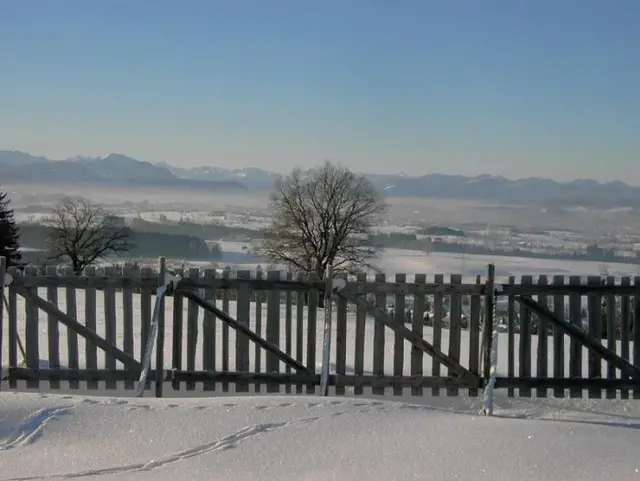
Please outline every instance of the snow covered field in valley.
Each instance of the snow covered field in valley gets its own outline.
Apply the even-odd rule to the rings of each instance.
[[[605,263],[593,261],[580,261],[489,255],[461,254],[437,252],[427,253],[415,250],[388,248],[382,250],[374,263],[378,269],[390,278],[397,273],[407,274],[409,282],[415,273],[427,273],[430,277],[434,274],[461,274],[470,282],[475,275],[487,275],[487,265],[491,263],[495,265],[497,279],[504,282],[510,276],[535,275],[546,275],[550,278],[554,275],[577,276],[600,275],[606,271],[606,275],[615,276],[629,276],[640,275],[640,265],[620,263]],[[233,269],[255,269],[258,264],[248,252],[251,248],[251,243],[224,241],[220,243],[223,253],[223,259],[217,263],[222,267],[226,266],[224,253],[231,254],[229,258]],[[246,261],[242,260],[242,255],[246,256]]]

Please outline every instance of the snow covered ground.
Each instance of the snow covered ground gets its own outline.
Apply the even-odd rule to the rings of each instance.
[[[640,265],[619,263],[604,263],[593,261],[578,261],[530,258],[506,256],[445,253],[438,252],[428,253],[415,250],[387,248],[381,251],[380,256],[374,263],[379,270],[390,276],[405,272],[410,280],[415,273],[440,274],[462,274],[468,281],[477,275],[486,275],[488,264],[493,263],[496,268],[496,276],[501,282],[510,276],[535,275],[546,275],[550,278],[554,275],[575,275],[586,276],[590,275],[629,276],[640,275]],[[232,253],[232,269],[255,269],[257,265],[255,258],[247,253],[252,244],[248,242],[222,241],[221,246],[223,253]],[[226,265],[224,257],[218,264],[223,267]],[[246,254],[246,261],[240,256],[235,254]],[[192,263],[196,265],[203,263]]]
[[[175,481],[208,480],[224,481],[317,480],[389,481],[413,479],[434,481],[465,480],[511,481],[524,478],[530,481],[568,480],[588,481],[640,479],[640,412],[637,401],[498,400],[500,407],[495,417],[478,416],[479,403],[476,399],[456,398],[431,399],[422,404],[381,400],[295,396],[226,397],[191,399],[130,399],[2,392],[0,398],[0,480],[70,479]]]
[[[72,391],[64,381],[60,390],[51,390],[45,381],[37,392],[26,392],[21,382],[17,392],[9,392],[5,382],[0,393],[0,481],[45,479],[166,480],[266,481],[271,480],[441,480],[464,479],[500,481],[597,480],[640,480],[640,400],[507,398],[505,389],[496,392],[494,417],[478,416],[483,399],[467,397],[464,389],[459,397],[432,397],[429,389],[424,397],[375,397],[365,390],[365,396],[320,397],[287,394],[275,395],[210,392],[174,391],[167,384],[164,399],[154,399],[149,391],[142,400],[133,397],[135,391],[97,389]],[[347,366],[352,373],[355,333],[355,316],[349,312],[347,323]],[[366,320],[364,372],[372,371],[373,320]],[[47,317],[41,312],[39,336],[40,358],[48,359]],[[140,297],[133,296],[135,354],[140,352]],[[172,298],[166,299],[167,327],[165,354],[168,368],[171,357]],[[386,330],[385,373],[393,373],[393,334]],[[316,369],[320,367],[323,311],[318,310]],[[499,371],[506,372],[507,354],[506,336],[500,336]],[[66,328],[60,326],[60,353],[63,364],[67,359]],[[469,332],[462,331],[462,363],[468,366]],[[84,292],[77,289],[78,320],[84,322]],[[104,310],[98,293],[98,333],[104,335]],[[217,366],[222,365],[221,324],[217,322]],[[19,332],[24,342],[24,303],[19,299]],[[235,334],[230,330],[230,369],[234,368]],[[282,308],[280,346],[286,346],[285,312]],[[85,366],[85,342],[79,338],[80,365]],[[405,343],[405,374],[409,373],[410,348]],[[424,373],[431,373],[432,359],[424,356]],[[60,309],[66,310],[64,290],[58,291]],[[448,349],[449,335],[445,328],[442,341],[445,353]],[[118,344],[122,347],[122,320],[117,327]],[[3,362],[7,361],[7,339],[4,335]],[[122,297],[117,295],[118,314],[122,314]],[[425,327],[425,339],[432,340],[432,329]],[[98,353],[98,366],[104,366],[104,354]],[[533,337],[532,355],[535,360],[537,338]],[[201,353],[196,356],[196,368],[201,368]],[[262,306],[263,330],[267,305]],[[235,316],[235,305],[232,301],[229,314]],[[253,368],[255,359],[252,345],[250,361]],[[586,353],[583,349],[583,368],[586,372]],[[336,342],[334,335],[332,358],[334,363]],[[200,334],[197,349],[203,348]],[[262,352],[262,369],[267,354]]]

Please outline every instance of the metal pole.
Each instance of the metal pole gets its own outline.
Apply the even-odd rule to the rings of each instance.
[[[165,294],[163,293],[159,306],[159,310],[157,318],[157,322],[156,359],[155,366],[156,370],[155,389],[155,396],[158,398],[162,397],[163,393],[163,387],[164,381],[162,373],[164,372],[164,352],[165,330]],[[161,287],[166,281],[166,261],[165,257],[160,257],[158,267],[159,281],[158,283]]]
[[[324,305],[324,327],[323,350],[320,395],[323,396],[328,396],[328,391],[330,364],[331,339],[332,321],[332,300],[333,278],[333,270],[332,266],[329,266],[326,276],[325,282]]]
[[[137,389],[137,397],[143,397],[147,378],[150,367],[153,351],[158,331],[158,320],[162,304],[167,288],[172,284],[180,280],[180,276],[170,277],[164,276],[163,285],[159,286],[156,291],[156,299],[151,324],[151,330],[148,337],[140,376]],[[161,371],[156,373],[157,378],[162,378],[163,374]]]

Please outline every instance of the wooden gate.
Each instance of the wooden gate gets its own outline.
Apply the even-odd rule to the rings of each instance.
[[[175,390],[180,388],[182,380],[192,387],[196,382],[225,383],[235,383],[237,392],[249,392],[249,383],[256,384],[267,384],[267,392],[278,392],[281,384],[290,385],[296,385],[300,389],[305,384],[311,389],[320,382],[320,376],[316,374],[314,368],[308,367],[280,349],[278,345],[270,342],[251,329],[248,316],[237,320],[219,308],[213,303],[201,297],[192,291],[180,285],[173,294],[184,297],[215,317],[211,317],[204,322],[214,322],[216,318],[236,331],[240,335],[239,343],[246,344],[247,339],[266,351],[268,355],[267,360],[268,370],[273,372],[262,373],[246,371],[203,371],[172,369],[170,376]],[[277,372],[277,362],[282,362],[288,367],[296,370],[295,374]],[[248,361],[248,350],[239,350],[239,358]]]
[[[375,372],[371,375],[347,376],[341,373],[329,377],[329,385],[333,385],[342,389],[346,386],[355,386],[360,393],[364,386],[372,387],[374,393],[383,393],[385,387],[393,387],[395,395],[403,395],[403,388],[411,388],[413,395],[422,395],[424,388],[431,388],[436,392],[445,387],[448,395],[458,395],[458,388],[468,388],[471,395],[477,395],[478,389],[483,387],[483,380],[479,372],[479,357],[475,357],[469,368],[462,366],[459,357],[459,352],[452,355],[445,354],[442,349],[427,341],[423,335],[425,294],[429,292],[459,294],[463,287],[454,285],[417,283],[413,285],[414,302],[412,312],[412,330],[405,326],[406,322],[403,296],[399,296],[399,305],[394,305],[397,315],[392,315],[380,305],[366,300],[364,296],[358,294],[358,285],[349,285],[345,281],[334,288],[334,293],[342,303],[352,303],[360,310],[375,317],[375,327],[379,340],[385,327],[394,332],[394,372],[392,376],[380,374],[384,368],[379,348],[377,361],[374,353]],[[448,370],[447,376],[434,375],[428,376],[423,375],[424,354],[433,358],[434,363],[445,366]],[[411,376],[404,375],[404,366],[403,345],[406,340],[411,344]],[[336,371],[344,370],[344,359],[339,358],[336,363]],[[482,292],[483,285],[471,285],[471,290],[478,288],[476,293]],[[345,352],[338,347],[337,353]]]
[[[550,284],[545,276],[540,276],[535,284],[532,276],[523,276],[521,283],[516,284],[513,277],[509,283],[500,285],[498,296],[508,299],[507,332],[500,335],[508,338],[507,361],[498,363],[507,368],[496,379],[495,388],[507,388],[509,396],[514,396],[529,397],[535,392],[538,397],[546,397],[551,389],[554,397],[569,397],[581,398],[586,389],[590,398],[601,398],[604,391],[607,398],[628,398],[631,389],[635,398],[640,398],[640,329],[637,324],[640,317],[640,276],[634,279],[622,278],[618,283],[614,277],[589,276],[586,283],[578,276],[571,276],[567,285],[563,276],[555,276]],[[583,350],[586,351],[586,373],[583,369]],[[583,297],[587,299],[586,305],[582,303]],[[569,302],[565,305],[565,295]]]
[[[78,389],[80,381],[87,382],[89,389],[98,389],[97,381],[105,381],[114,388],[117,381],[125,381],[126,389],[133,389],[133,381],[139,377],[142,365],[133,354],[133,330],[127,330],[123,348],[118,347],[116,337],[115,286],[131,287],[131,279],[123,276],[117,277],[112,269],[107,270],[108,276],[101,277],[95,276],[95,268],[88,268],[86,276],[74,276],[68,271],[60,277],[55,267],[47,268],[45,276],[39,276],[37,268],[28,266],[22,275],[13,268],[7,299],[3,299],[8,315],[8,369],[4,380],[9,382],[10,388],[16,388],[19,380],[27,381],[27,388],[40,388],[40,381],[48,381],[51,389],[60,389],[60,381],[68,381],[71,389]],[[96,322],[96,289],[104,289],[105,299],[106,334],[102,336],[97,333]],[[84,324],[78,321],[76,293],[77,288],[86,289]],[[47,355],[44,361],[41,356],[40,335],[44,328],[40,318],[40,311],[46,314]],[[18,331],[18,297],[23,299],[25,308],[24,329],[24,345]],[[65,326],[67,333],[66,362],[62,363],[60,351],[60,326]],[[58,291],[62,286],[65,290],[66,313],[58,307]],[[83,339],[85,347],[85,366],[81,366],[79,360],[79,338]],[[138,278],[139,283],[151,287],[158,277]],[[105,355],[105,368],[98,369],[98,349]],[[39,294],[39,289],[46,288],[46,299]],[[116,369],[116,362],[121,363],[125,369]],[[133,323],[133,316],[129,314],[127,321]],[[24,360],[19,363],[19,355]]]

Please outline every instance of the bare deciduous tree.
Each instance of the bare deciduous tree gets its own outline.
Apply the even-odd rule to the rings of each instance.
[[[287,177],[278,179],[271,197],[272,223],[264,232],[264,239],[256,250],[276,264],[285,264],[295,269],[315,274],[323,279],[330,264],[337,271],[353,272],[369,266],[376,253],[373,248],[363,245],[375,224],[380,221],[386,210],[381,194],[365,177],[354,173],[342,166],[327,162],[322,166],[307,173],[295,168]]]
[[[134,247],[131,241],[131,230],[122,223],[120,219],[111,215],[100,207],[84,199],[78,199],[66,198],[54,209],[54,213],[43,221],[48,228],[47,242],[51,258],[70,262],[74,272],[79,275],[89,265],[108,254],[120,254],[128,251]]]

